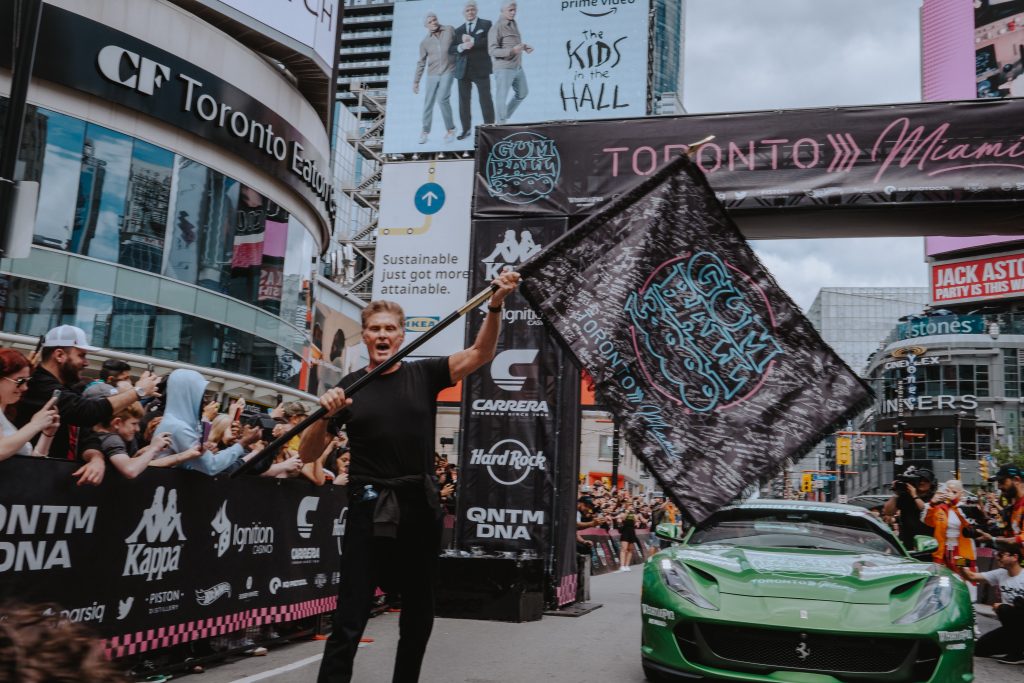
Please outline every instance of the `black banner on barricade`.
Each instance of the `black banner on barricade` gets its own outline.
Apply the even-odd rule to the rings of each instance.
[[[0,599],[58,603],[72,620],[84,623],[106,638],[110,656],[125,656],[268,623],[294,620],[330,611],[335,607],[341,542],[347,511],[342,487],[314,485],[307,481],[260,478],[212,478],[198,473],[150,468],[135,480],[128,481],[109,469],[101,487],[79,487],[71,474],[76,464],[50,460],[15,458],[0,464]]]
[[[571,554],[572,537],[555,523],[563,516],[564,498],[575,498],[575,443],[578,382],[564,380],[574,376],[569,356],[545,330],[540,320],[517,292],[506,299],[496,359],[466,379],[462,411],[462,453],[456,529],[457,546],[465,550],[477,545],[486,552],[530,550],[545,561],[545,566],[557,584],[562,580],[556,567],[576,566]],[[540,219],[531,221],[474,221],[471,250],[473,267],[469,291],[482,290],[506,265],[515,268],[566,231],[565,219]],[[484,311],[474,311],[468,315],[467,344],[473,341],[484,319]],[[572,487],[561,496],[569,479]]]
[[[1024,99],[991,100],[775,111],[542,124],[527,126],[490,126],[479,129],[474,217],[510,215],[588,215],[602,202],[631,188],[686,150],[688,145],[714,134],[715,139],[698,150],[694,161],[705,172],[720,201],[731,211],[770,212],[774,210],[910,206],[1024,201],[1024,184],[1020,178],[1024,165]]]

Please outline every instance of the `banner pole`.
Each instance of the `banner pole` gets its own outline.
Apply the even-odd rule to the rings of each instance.
[[[458,319],[484,302],[498,289],[497,285],[490,285],[415,340],[369,372],[356,380],[349,387],[343,387],[346,397],[350,397],[375,378],[382,374],[413,352]],[[228,476],[233,478],[246,473],[259,465],[283,445],[325,416],[327,412],[325,408],[320,407],[285,433],[277,437],[268,444],[257,454]]]

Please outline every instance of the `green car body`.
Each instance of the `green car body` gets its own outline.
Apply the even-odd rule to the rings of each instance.
[[[888,528],[862,508],[835,504],[761,500],[721,509],[691,531],[683,542],[656,553],[645,565],[642,598],[642,656],[645,673],[651,681],[707,680],[821,683],[876,681],[947,683],[973,681],[974,615],[966,583],[944,567],[912,558]]]

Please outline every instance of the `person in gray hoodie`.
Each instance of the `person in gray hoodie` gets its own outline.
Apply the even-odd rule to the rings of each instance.
[[[208,382],[199,372],[188,369],[177,369],[170,374],[167,381],[164,415],[159,427],[160,431],[169,433],[171,440],[169,452],[178,453],[197,447],[203,448],[201,418],[200,411],[205,390]],[[248,453],[250,446],[260,439],[261,428],[245,426],[239,441],[227,448],[217,451],[206,450],[198,457],[182,463],[176,467],[202,472],[212,476],[224,471]]]

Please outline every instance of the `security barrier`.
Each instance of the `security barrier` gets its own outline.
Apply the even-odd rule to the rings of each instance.
[[[79,486],[71,475],[77,463],[18,457],[0,463],[0,599],[56,603],[70,620],[85,623],[106,638],[108,654],[116,658],[260,625],[310,617],[334,609],[347,504],[341,486],[316,486],[304,479],[285,480],[255,477],[213,478],[195,472],[149,468],[137,479],[128,481],[110,466],[101,487]]]

